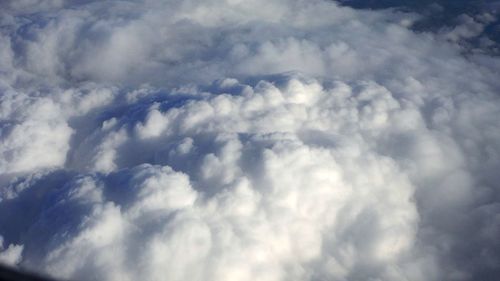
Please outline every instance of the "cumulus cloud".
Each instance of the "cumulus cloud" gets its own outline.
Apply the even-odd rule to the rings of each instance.
[[[0,261],[60,278],[80,280],[391,280],[493,280],[499,272],[500,195],[499,191],[500,145],[498,58],[480,54],[462,55],[464,47],[433,33],[414,33],[406,23],[413,15],[390,11],[358,11],[327,1],[146,1],[25,1],[0,3],[3,9],[0,33],[0,133]],[[476,20],[463,17],[466,27],[457,27],[448,36],[469,36]]]
[[[23,248],[23,246],[21,245],[17,245],[11,244],[6,247],[3,242],[4,238],[0,235],[0,262],[4,264],[13,265],[15,265],[21,261],[21,256]]]

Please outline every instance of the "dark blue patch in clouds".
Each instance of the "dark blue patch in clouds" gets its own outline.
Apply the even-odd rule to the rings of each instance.
[[[468,49],[474,48],[495,55],[500,55],[500,21],[498,17],[500,13],[500,1],[494,0],[490,1],[452,0],[337,0],[340,4],[357,9],[385,9],[392,8],[400,11],[416,13],[422,16],[412,27],[414,30],[422,32],[428,31],[437,32],[445,28],[453,28],[461,24],[462,18],[465,15],[474,18],[482,17],[486,14],[492,15],[495,19],[485,24],[484,29],[480,34],[466,39],[461,42]],[[484,40],[491,40],[491,44],[485,45]]]

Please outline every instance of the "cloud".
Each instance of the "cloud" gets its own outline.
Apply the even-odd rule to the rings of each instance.
[[[3,237],[1,235],[0,238],[0,261],[2,264],[15,265],[21,261],[21,255],[23,250],[23,246],[21,245],[16,245],[12,244],[8,245],[9,246],[5,248],[3,241]]]
[[[1,261],[61,278],[80,280],[347,280],[494,280],[499,271],[499,191],[500,143],[498,58],[481,54],[461,55],[463,48],[437,34],[412,32],[404,21],[413,16],[392,11],[358,11],[327,1],[145,1],[27,1],[6,4],[0,34],[0,88],[0,153],[0,227]],[[450,34],[467,35],[467,27],[459,27]],[[464,18],[466,26],[476,21]]]

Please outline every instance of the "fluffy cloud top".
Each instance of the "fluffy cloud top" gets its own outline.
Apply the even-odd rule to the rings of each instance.
[[[465,58],[462,47],[431,33],[413,33],[406,23],[414,16],[390,11],[358,11],[321,0],[225,1],[12,1],[2,2],[0,42],[0,261],[61,278],[81,280],[494,280],[500,273],[500,175],[499,59],[476,53]]]

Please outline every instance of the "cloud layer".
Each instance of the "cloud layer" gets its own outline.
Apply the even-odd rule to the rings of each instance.
[[[358,11],[327,1],[215,1],[9,1],[1,4],[0,55],[0,262],[62,278],[84,280],[493,280],[500,272],[500,176],[500,113],[498,59],[482,54],[463,56],[463,48],[438,34],[416,33],[408,29],[415,15],[386,11]]]

